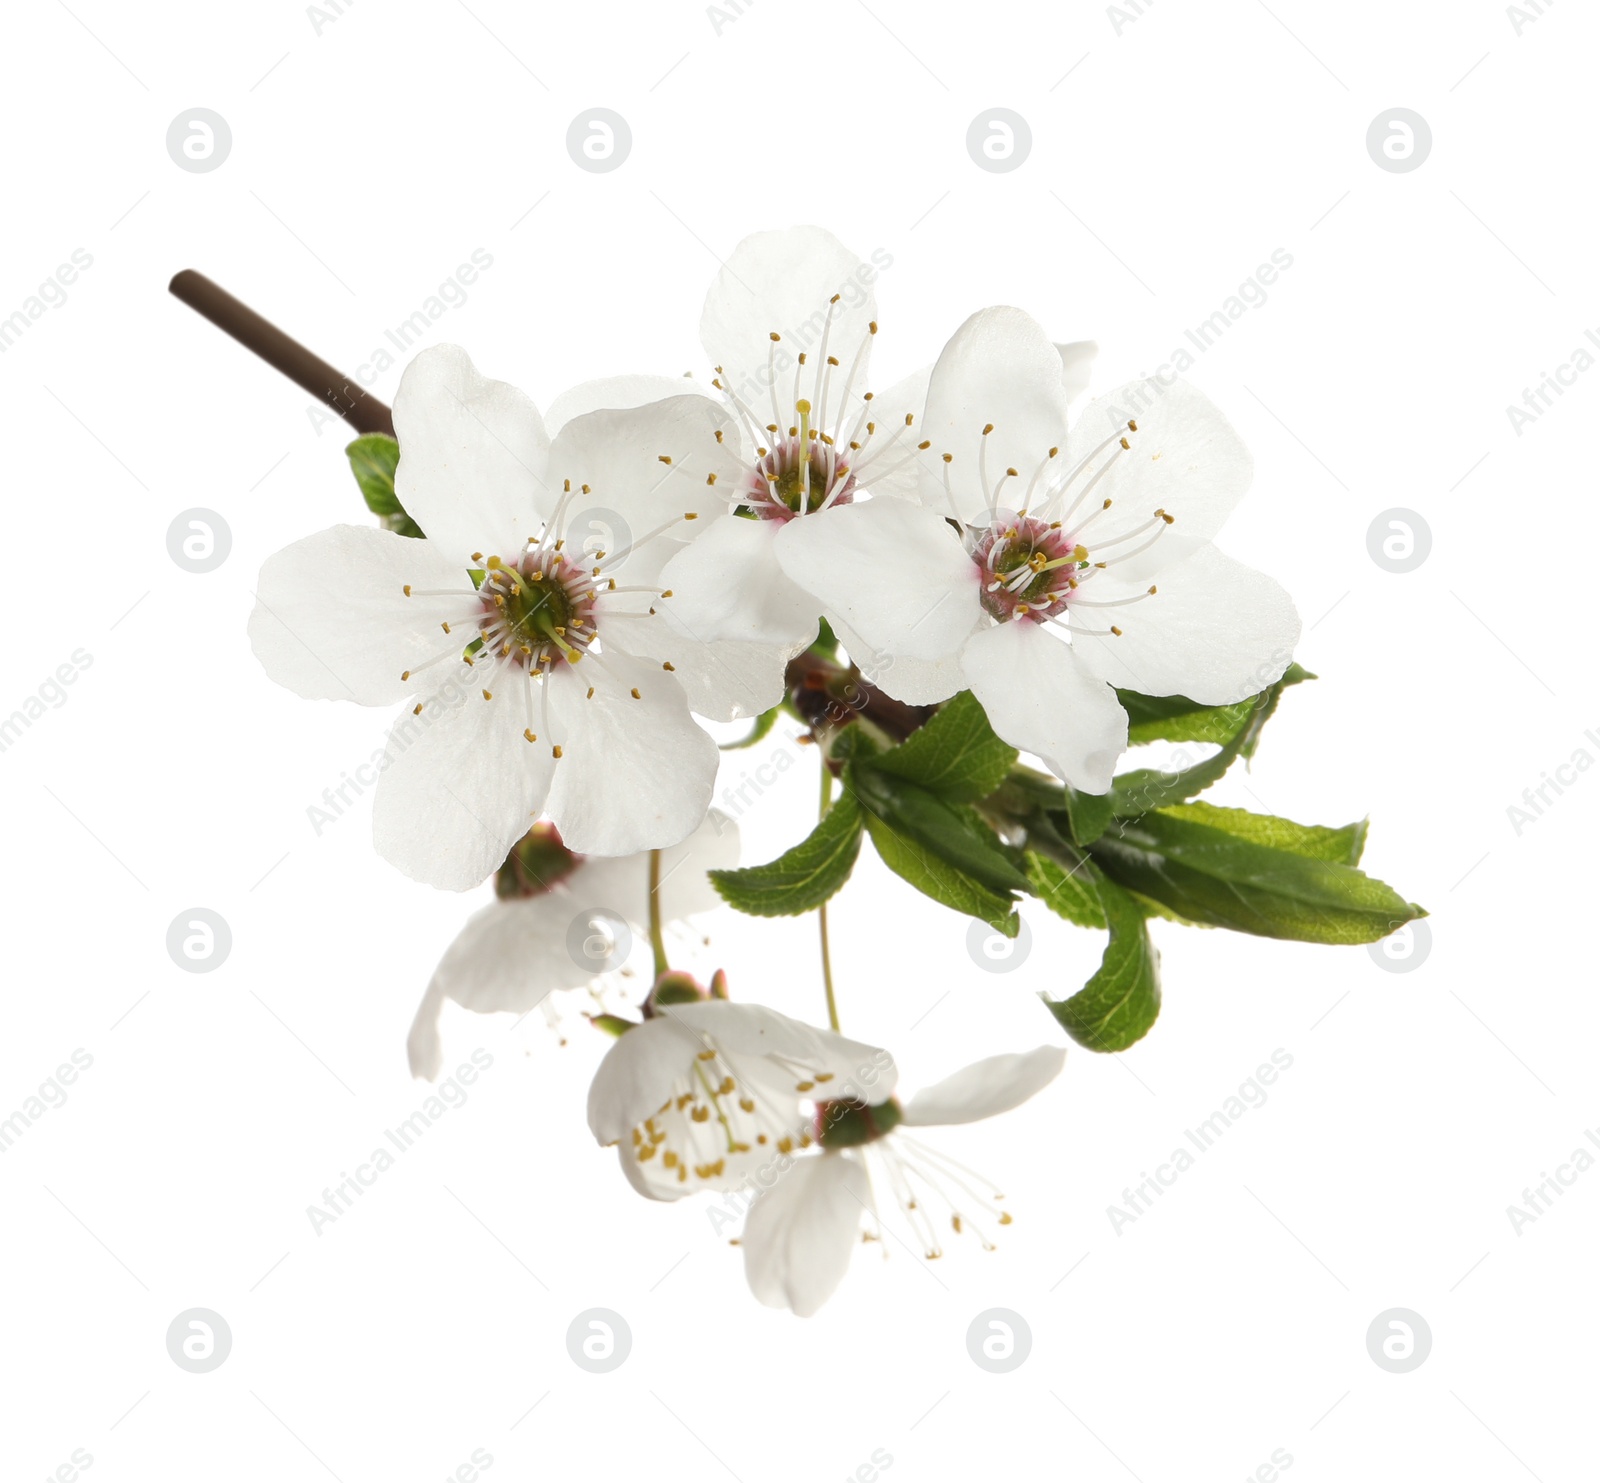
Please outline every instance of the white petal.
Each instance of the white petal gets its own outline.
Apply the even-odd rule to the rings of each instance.
[[[447,642],[440,629],[441,621],[469,615],[479,608],[464,566],[448,557],[431,541],[408,538],[378,528],[340,525],[302,539],[269,558],[262,567],[248,629],[253,650],[272,679],[306,698],[350,700],[363,705],[395,704],[415,689],[400,676],[440,652]],[[461,600],[405,597],[407,583],[419,590],[461,590]]]
[[[552,507],[544,466],[549,443],[537,406],[515,387],[480,376],[464,350],[451,344],[423,350],[404,370],[392,410],[400,453],[395,489],[403,506],[438,548],[464,565],[472,552],[511,554],[539,529],[540,512]]]
[[[1063,1068],[1067,1051],[1056,1046],[1041,1046],[1027,1053],[999,1055],[981,1060],[918,1092],[904,1106],[903,1122],[907,1125],[923,1126],[968,1123],[1004,1113],[1029,1100],[1057,1077]]]
[[[685,1005],[669,1017],[655,1017],[625,1032],[608,1051],[595,1072],[588,1094],[587,1113],[590,1130],[602,1146],[623,1141],[635,1126],[656,1113],[671,1093],[676,1081],[702,1046],[689,1014],[700,1006]]]
[[[997,734],[1013,746],[1038,756],[1056,775],[1077,789],[1092,793],[1108,792],[1117,758],[1127,747],[1127,718],[1111,687],[1093,675],[1073,649],[1037,624],[1026,620],[1003,623],[974,635],[963,652],[963,666],[973,694],[979,700]]]
[[[914,660],[873,651],[867,642],[841,621],[834,620],[834,630],[849,659],[861,669],[864,678],[893,698],[909,705],[938,704],[968,687],[959,652],[965,640],[944,659],[936,661]],[[979,615],[973,625],[974,632],[989,621]]]
[[[722,902],[707,878],[707,871],[737,866],[740,844],[738,823],[715,809],[689,838],[661,852],[659,895],[663,921],[669,923],[718,908]],[[618,857],[586,856],[562,884],[572,904],[590,910],[601,908],[614,912],[641,931],[648,917],[649,853]]]
[[[1006,481],[997,499],[1000,506],[1016,509],[1036,469],[1047,460],[1049,449],[1067,443],[1068,397],[1061,354],[1042,328],[1020,309],[997,307],[975,313],[953,336],[934,365],[921,437],[932,441],[930,455],[952,454],[949,477],[963,518],[972,523],[986,523],[993,492],[1010,467],[1018,470],[1018,478]],[[994,429],[986,438],[981,430],[991,423]],[[979,475],[987,469],[987,484]]]
[[[545,412],[545,425],[552,439],[568,421],[592,411],[627,409],[685,394],[699,394],[721,404],[715,392],[690,378],[643,374],[633,374],[602,378],[583,383],[558,395]]]
[[[937,662],[957,649],[980,615],[980,573],[950,525],[934,511],[900,500],[881,498],[790,521],[780,532],[776,544],[778,560],[789,577],[815,596],[831,619],[834,615],[856,632],[873,654]]]
[[[555,439],[549,458],[550,477],[559,489],[567,481],[575,492],[566,502],[560,532],[573,552],[606,553],[605,576],[628,584],[652,583],[667,559],[695,534],[694,522],[679,522],[670,533],[651,539],[653,532],[689,512],[704,520],[726,509],[725,491],[736,482],[742,467],[731,443],[733,424],[720,404],[700,395],[682,395],[624,410],[588,412],[567,422]],[[722,490],[707,482],[713,473],[722,483]]]
[[[786,575],[778,563],[774,544],[780,527],[774,522],[724,515],[713,520],[671,558],[661,573],[661,584],[674,593],[657,608],[671,607],[673,621],[697,642],[705,644],[728,642],[804,647],[817,633],[818,603]],[[809,518],[822,522],[830,513]]]
[[[871,1192],[863,1164],[848,1151],[799,1158],[754,1200],[747,1216],[741,1240],[746,1277],[753,1294],[766,1306],[791,1309],[798,1317],[809,1317],[821,1308],[843,1280],[858,1241],[863,1213],[871,1209]]]
[[[551,780],[547,810],[568,848],[582,854],[619,855],[676,844],[686,838],[707,816],[719,755],[713,739],[693,721],[681,684],[661,666],[610,647],[599,662],[580,662],[576,669],[563,665],[549,677],[551,740],[563,748]]]
[[[1176,521],[1145,554],[1118,566],[1119,575],[1135,581],[1174,563],[1214,536],[1250,485],[1254,462],[1242,440],[1216,407],[1191,384],[1176,378],[1167,384],[1151,379],[1130,383],[1087,405],[1075,423],[1059,461],[1064,472],[1076,467],[1096,446],[1134,420],[1138,430],[1126,434],[1132,448],[1119,456],[1078,513],[1078,520],[1109,498],[1115,507],[1098,518],[1085,537],[1094,559],[1101,557],[1094,545],[1163,509]],[[1061,516],[1072,505],[1073,492],[1053,512]],[[1081,489],[1085,480],[1080,476],[1073,488]]]
[[[785,693],[784,675],[788,661],[806,645],[804,641],[783,645],[719,641],[702,643],[691,635],[674,610],[675,598],[656,603],[655,615],[606,612],[605,630],[634,655],[671,660],[692,711],[711,720],[726,721],[757,716],[779,704]]]
[[[386,751],[389,761],[380,778],[373,806],[374,843],[379,853],[411,878],[445,889],[464,890],[482,882],[500,866],[510,848],[533,823],[550,785],[553,765],[549,747],[523,740],[523,703],[508,678],[506,688],[485,703],[479,692],[451,681],[424,702],[422,715],[405,712],[390,731]]]
[[[604,1145],[624,1139],[633,1127],[655,1114],[700,1050],[712,1043],[734,1057],[757,1058],[773,1055],[829,1077],[830,1096],[853,1096],[879,1103],[893,1094],[898,1072],[889,1053],[801,1023],[763,1006],[723,1000],[676,1006],[623,1035],[605,1056],[591,1085],[588,1102],[589,1125],[597,1141]]]
[[[526,1012],[538,1006],[552,990],[582,987],[594,976],[591,968],[578,962],[567,949],[567,935],[578,905],[573,897],[559,892],[522,899],[492,902],[475,913],[446,950],[434,972],[407,1038],[408,1055],[412,1076],[436,1081],[443,1061],[438,1022],[447,999],[477,1013]]]
[[[1180,564],[1159,571],[1155,594],[1108,612],[1123,633],[1104,638],[1074,637],[1074,647],[1090,671],[1115,686],[1157,696],[1180,694],[1206,705],[1229,704],[1259,692],[1280,678],[1290,662],[1302,628],[1291,597],[1275,580],[1238,562],[1207,542]],[[1122,574],[1114,567],[1083,585],[1082,594],[1087,599],[1109,601],[1146,592],[1144,584],[1109,580]],[[1104,610],[1078,609],[1086,627],[1109,614]]]
[[[414,1079],[436,1081],[442,1068],[443,1052],[439,1024],[447,996],[439,986],[430,983],[420,1004],[407,1037],[406,1045],[409,1070]]]
[[[808,364],[801,375],[800,397],[813,397],[813,368],[821,364],[820,346],[834,296],[828,353],[838,358],[842,368],[831,380],[830,400],[842,386],[859,347],[870,343],[868,325],[876,316],[872,269],[824,229],[812,225],[755,234],[744,239],[729,256],[708,293],[700,325],[701,341],[713,365],[721,368],[720,380],[766,424],[771,412],[773,383],[769,373],[769,351],[777,369],[776,392],[784,426],[792,415],[797,354],[808,351]],[[859,390],[868,372],[868,355],[863,355],[855,384]],[[770,337],[774,332],[782,338],[775,346]]]
[[[1098,344],[1092,341],[1057,344],[1057,349],[1061,357],[1063,372],[1063,386],[1069,401],[1074,400],[1086,390],[1091,380],[1093,362],[1098,353]]]
[[[892,1097],[899,1073],[891,1055],[887,1051],[793,1019],[759,1005],[718,1001],[675,1007],[666,1013],[687,1024],[692,1031],[713,1034],[717,1044],[733,1055],[748,1057],[775,1056],[803,1067],[825,1081],[826,1095],[832,1098],[856,1098],[875,1104]]]

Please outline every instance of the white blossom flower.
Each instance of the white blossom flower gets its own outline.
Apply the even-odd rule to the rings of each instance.
[[[905,1131],[909,1128],[969,1123],[1007,1112],[1033,1097],[1061,1073],[1066,1051],[1043,1045],[1028,1053],[1000,1055],[976,1062],[916,1094],[903,1105],[893,1098],[822,1103],[817,1107],[814,1134],[822,1152],[795,1160],[782,1177],[760,1192],[750,1205],[741,1242],[747,1282],[760,1302],[810,1317],[826,1302],[844,1278],[866,1217],[873,1226],[880,1224],[872,1185],[880,1177],[930,1261],[942,1255],[939,1227],[945,1218],[958,1236],[971,1229],[985,1249],[994,1249],[988,1228],[1011,1224],[1011,1215],[994,1207],[1001,1196],[981,1177]],[[945,1208],[936,1214],[929,1207],[929,1197]]]
[[[571,418],[551,441],[536,406],[511,386],[482,377],[459,347],[440,346],[421,353],[405,371],[393,409],[400,448],[396,493],[427,539],[346,524],[299,541],[265,562],[249,627],[253,648],[271,677],[301,695],[378,706],[407,700],[408,711],[392,731],[373,807],[378,852],[415,879],[459,891],[483,881],[541,812],[556,823],[569,846],[584,854],[621,855],[680,842],[705,818],[717,763],[716,746],[690,715],[690,699],[708,715],[756,714],[782,694],[781,663],[757,689],[724,663],[709,663],[658,620],[669,600],[660,569],[698,528],[690,523],[723,504],[714,481],[738,476],[728,417],[704,397],[692,395]],[[566,532],[619,526],[627,533],[615,550],[566,541]]]
[[[586,1008],[610,1014],[636,1007],[618,987],[617,974],[627,961],[629,941],[643,941],[648,929],[650,882],[649,852],[621,857],[580,856],[565,849],[552,826],[539,824],[516,848],[496,882],[496,899],[473,914],[439,960],[418,1009],[406,1042],[411,1075],[436,1081],[443,1063],[440,1026],[447,1000],[475,1013],[529,1013],[536,1009],[557,1030]],[[719,907],[721,903],[706,872],[738,864],[738,825],[714,810],[689,839],[660,853],[658,906],[664,928]]]
[[[876,398],[867,388],[877,320],[872,284],[878,272],[818,226],[752,234],[735,248],[707,294],[700,337],[717,373],[712,383],[736,419],[740,468],[735,480],[719,485],[727,510],[669,563],[664,578],[677,595],[669,616],[702,642],[781,644],[798,653],[817,633],[818,602],[786,575],[776,555],[799,523],[822,523],[879,480],[891,480],[911,467],[926,371]],[[556,404],[563,414],[683,393],[685,382],[637,375],[592,383]]]
[[[1286,670],[1300,627],[1292,601],[1275,581],[1225,556],[1210,541],[1250,483],[1252,460],[1235,432],[1203,395],[1179,380],[1134,382],[1086,408],[1069,429],[1062,351],[1020,310],[996,307],[976,314],[952,337],[932,371],[921,431],[931,450],[918,460],[917,501],[878,499],[852,505],[825,523],[798,523],[777,554],[788,575],[816,595],[852,657],[887,693],[910,703],[932,703],[969,687],[1003,740],[1042,759],[1061,779],[1087,792],[1105,792],[1128,735],[1113,685],[1153,695],[1182,694],[1202,704],[1234,703],[1268,686]]]
[[[623,1172],[640,1193],[661,1201],[742,1184],[752,1172],[811,1146],[813,1106],[828,1096],[884,1098],[892,1094],[898,1073],[888,1052],[801,1023],[763,1006],[713,1000],[669,1006],[620,1037],[599,1066],[587,1099],[589,1126],[602,1146],[618,1145]]]

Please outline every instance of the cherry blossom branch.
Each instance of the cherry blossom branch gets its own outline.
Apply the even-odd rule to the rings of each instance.
[[[186,268],[175,275],[168,285],[171,293],[311,395],[324,402],[360,434],[378,433],[394,437],[394,427],[390,408],[203,274]]]
[[[856,716],[867,721],[896,741],[902,741],[931,718],[937,708],[909,705],[896,700],[867,681],[858,671],[841,666],[817,649],[808,649],[789,663],[785,674],[793,711],[811,728],[814,740],[830,726],[836,726]]]

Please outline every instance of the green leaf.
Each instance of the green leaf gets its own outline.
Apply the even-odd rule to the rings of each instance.
[[[732,741],[719,744],[719,749],[727,751],[745,749],[756,744],[767,736],[772,730],[782,710],[780,705],[762,713],[755,718],[749,731],[742,737]]]
[[[1334,849],[1333,841],[1311,830],[1297,836],[1301,851],[1262,843],[1173,810],[1149,814],[1135,821],[1127,821],[1096,843],[1093,858],[1106,874],[1131,891],[1157,901],[1189,921],[1272,938],[1331,944],[1373,943],[1426,912],[1348,863],[1324,857]],[[1347,855],[1355,850],[1357,841],[1348,835],[1341,845]],[[1220,811],[1235,825],[1237,811]]]
[[[953,802],[975,802],[994,792],[1005,780],[1017,758],[1017,751],[995,736],[984,711],[969,691],[963,691],[948,702],[925,724],[900,745],[885,753],[875,764],[878,769],[912,781]]]
[[[1092,867],[1084,864],[1073,870],[1046,855],[1030,850],[1025,852],[1026,868],[1034,894],[1056,914],[1077,925],[1092,928],[1106,928],[1105,914],[1091,876]]]
[[[419,538],[424,534],[403,508],[395,491],[394,477],[399,458],[398,443],[384,434],[366,434],[351,442],[345,450],[354,475],[369,509],[378,516],[383,527],[404,536]]]
[[[1113,792],[1102,794],[1087,794],[1067,786],[1064,788],[1065,808],[1072,840],[1081,847],[1087,847],[1102,835],[1114,819],[1118,796]]]
[[[839,797],[809,837],[774,861],[762,866],[708,872],[711,882],[723,899],[740,911],[757,916],[794,916],[818,908],[841,888],[850,875],[859,852],[863,815],[854,798],[847,792]]]
[[[937,856],[869,809],[865,812],[866,826],[883,864],[931,898],[963,914],[983,920],[1009,938],[1016,938],[1021,926],[1011,898],[991,890],[955,866]]]
[[[1294,665],[1285,676],[1268,689],[1235,707],[1216,708],[1214,715],[1226,711],[1243,711],[1235,729],[1214,756],[1185,768],[1169,771],[1158,769],[1136,769],[1115,778],[1111,792],[1113,813],[1119,818],[1131,818],[1187,800],[1219,780],[1238,757],[1252,757],[1267,722],[1272,717],[1284,690],[1310,676]]]
[[[1274,816],[1257,814],[1243,809],[1220,807],[1200,801],[1171,807],[1160,811],[1164,816],[1210,826],[1242,839],[1309,858],[1352,866],[1359,865],[1368,833],[1368,823],[1364,820],[1341,827],[1304,825]]]
[[[1253,698],[1226,706],[1205,706],[1181,696],[1151,697],[1127,690],[1117,690],[1118,698],[1129,717],[1129,745],[1135,745],[1163,740],[1176,742],[1195,741],[1223,745],[1234,736],[1248,719]],[[1297,664],[1291,664],[1278,684],[1279,689],[1317,678]]]
[[[882,752],[879,744],[863,725],[852,724],[844,727],[834,735],[828,746],[828,760],[841,767],[853,761],[872,758]]]
[[[1055,1018],[1075,1041],[1094,1051],[1113,1052],[1127,1049],[1143,1037],[1154,1024],[1160,1009],[1159,956],[1150,940],[1144,915],[1132,897],[1092,868],[1095,888],[1109,929],[1109,936],[1100,967],[1083,989],[1064,1002],[1046,1000]]]
[[[879,771],[876,765],[858,762],[845,769],[846,788],[855,793],[871,823],[875,817],[992,893],[1004,896],[1030,888],[1026,875],[989,826],[970,808],[948,802],[916,783]]]

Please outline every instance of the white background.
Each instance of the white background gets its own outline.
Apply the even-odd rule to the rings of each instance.
[[[1567,3],[1519,29],[1499,3],[1165,3],[961,8],[888,0],[763,1],[719,24],[688,0],[552,8],[490,0],[355,4],[319,29],[298,4],[145,6],[80,0],[8,12],[1,319],[81,247],[94,265],[0,357],[6,411],[2,714],[20,706],[78,648],[93,662],[0,759],[7,836],[2,1117],[81,1047],[94,1066],[4,1153],[0,1473],[38,1480],[84,1448],[96,1479],[443,1480],[482,1448],[495,1478],[589,1475],[781,1483],[852,1477],[881,1449],[888,1479],[1242,1480],[1282,1450],[1291,1480],[1592,1478],[1597,1171],[1518,1233],[1506,1213],[1600,1121],[1590,925],[1600,776],[1588,771],[1518,834],[1506,810],[1600,731],[1592,648],[1595,372],[1518,435],[1505,411],[1600,326],[1593,276],[1593,14]],[[958,1241],[940,1263],[866,1246],[834,1302],[810,1322],[758,1307],[703,1205],[646,1206],[587,1135],[581,1104],[600,1038],[558,1046],[539,1021],[447,1021],[449,1064],[484,1046],[494,1068],[351,1212],[314,1235],[305,1208],[422,1102],[402,1041],[434,960],[476,902],[408,883],[371,852],[366,799],[318,838],[305,810],[382,742],[385,715],[301,701],[264,679],[243,636],[260,560],[295,537],[361,513],[337,427],[314,428],[308,399],[165,294],[177,268],[202,269],[350,371],[479,247],[494,265],[433,331],[544,402],[578,379],[628,370],[704,373],[695,328],[710,275],[748,231],[819,220],[865,256],[881,248],[879,385],[925,361],[974,308],[1016,302],[1064,338],[1100,340],[1099,389],[1156,367],[1278,248],[1294,265],[1192,372],[1253,446],[1258,479],[1222,543],[1289,586],[1308,624],[1300,659],[1323,678],[1288,695],[1256,762],[1213,796],[1318,823],[1373,817],[1367,866],[1431,910],[1432,953],[1400,974],[1367,954],[1156,926],[1168,996],[1155,1032],[1121,1058],[1073,1050],[1063,1079],[1024,1111],[942,1140],[1006,1189],[1016,1221],[994,1255]],[[894,1050],[909,1088],[982,1055],[1061,1038],[1034,994],[1083,982],[1100,942],[1032,908],[1033,953],[1014,973],[982,973],[964,952],[966,925],[867,861],[833,914],[845,1030]],[[737,993],[820,1019],[813,923],[714,919],[694,965],[727,964]],[[1152,1209],[1117,1233],[1106,1211],[1280,1047],[1294,1066]],[[767,859],[800,836],[816,805],[812,757],[742,812],[748,861]],[[214,974],[181,973],[164,948],[169,921],[198,905],[227,918],[234,948]],[[620,1370],[592,1376],[567,1358],[566,1325],[592,1306],[625,1315],[634,1349]],[[633,154],[615,173],[585,174],[565,152],[568,123],[598,105],[628,118]],[[221,1312],[234,1334],[226,1364],[193,1376],[167,1358],[166,1326],[191,1306]],[[165,153],[168,123],[199,105],[229,120],[233,153],[214,173],[184,173]],[[998,105],[1029,120],[1033,153],[1015,172],[986,174],[965,152],[968,123]],[[1429,120],[1433,154],[1415,173],[1380,170],[1364,142],[1374,115],[1403,105]],[[1396,1376],[1368,1358],[1367,1325],[1392,1306],[1424,1315],[1434,1346],[1421,1368]],[[166,527],[192,505],[225,515],[233,553],[208,576],[168,559]],[[1033,1352],[1005,1376],[968,1359],[967,1325],[994,1306],[1026,1318]],[[1429,560],[1397,576],[1368,557],[1368,525],[1398,505],[1432,527]],[[730,783],[778,750],[729,754]]]

